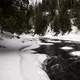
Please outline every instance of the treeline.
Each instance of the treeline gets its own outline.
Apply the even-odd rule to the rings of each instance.
[[[25,33],[29,33],[33,30],[34,30],[33,33],[35,34],[44,35],[46,30],[47,30],[47,27],[50,26],[52,30],[56,33],[55,35],[59,34],[61,31],[63,35],[64,33],[69,32],[71,31],[71,25],[74,25],[78,27],[79,30],[80,28],[80,0],[42,0],[42,3],[37,3],[36,1],[35,6],[31,5],[29,5],[29,0],[0,0],[0,26],[1,32],[6,31],[13,33],[15,33],[20,34],[24,32]],[[73,20],[73,24],[71,23],[71,19]]]

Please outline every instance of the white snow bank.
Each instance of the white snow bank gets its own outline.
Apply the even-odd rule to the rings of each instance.
[[[59,41],[47,41],[48,43],[44,43],[39,40],[40,37],[38,35],[32,36],[31,34],[27,34],[26,36],[26,34],[22,34],[20,37],[20,39],[14,38],[10,39],[8,38],[3,38],[3,40],[0,40],[0,45],[5,47],[7,48],[0,48],[0,51],[4,51],[15,50],[23,50],[24,51],[37,48],[41,46],[39,45],[53,45],[53,43],[49,43],[50,42],[61,42]]]
[[[24,37],[20,39],[15,38],[11,39],[8,39],[4,38],[4,39],[0,41],[0,45],[7,47],[5,48],[1,48],[0,49],[4,51],[2,53],[0,50],[0,80],[50,80],[48,76],[45,71],[42,70],[42,66],[41,65],[43,62],[47,57],[46,55],[42,54],[43,55],[39,54],[33,54],[35,51],[30,50],[36,48],[40,46],[40,42],[38,38],[37,39],[32,37],[30,39],[29,36],[25,38]],[[5,49],[7,50],[10,49],[18,50],[16,51],[12,52],[6,51],[4,52]],[[19,49],[23,49],[20,51],[18,51]]]
[[[0,54],[0,80],[23,80],[23,78],[20,72],[20,67],[19,64],[20,66],[19,60],[20,62],[20,57],[15,53],[17,52],[13,52],[9,54],[9,52],[7,53],[8,52]]]
[[[8,49],[10,49],[17,50],[23,46],[25,46],[25,44],[21,43],[21,41],[17,39],[5,39],[1,41],[0,40],[0,45],[4,46]]]
[[[74,48],[67,46],[63,46],[65,47],[60,47],[60,49],[67,50],[72,50]]]
[[[69,53],[73,56],[77,56],[80,57],[80,51],[76,51]]]
[[[61,41],[59,41],[49,40],[51,39],[47,40],[47,42],[56,43],[61,43]]]
[[[22,74],[24,78],[24,80],[50,80],[45,71],[42,70],[42,68],[41,63],[47,58],[45,54],[41,55],[42,54],[26,54],[26,51],[25,54],[24,52],[22,56],[21,54],[22,59],[21,62],[22,60],[21,64]]]
[[[40,45],[55,45],[52,43],[40,43]]]
[[[63,36],[61,33],[57,36],[54,36],[55,33],[52,31],[51,31],[50,27],[48,32],[47,30],[47,34],[46,32],[45,36],[42,37],[53,39],[58,39],[67,40],[76,41],[80,42],[80,32],[77,28],[77,27],[72,25],[72,31],[68,34],[69,33],[65,33]]]
[[[23,35],[19,36],[22,37],[20,39],[14,38],[11,39],[7,38],[9,39],[5,38],[2,40],[0,40],[0,45],[4,46],[8,49],[13,50],[17,50],[25,48],[29,49],[33,49],[39,47],[39,43],[40,43],[39,39],[28,34],[29,35]]]
[[[35,38],[37,38],[35,39],[39,38],[39,35],[34,35],[33,37],[33,34],[26,34],[24,33],[20,35],[20,38],[23,39],[30,38],[28,39]]]
[[[32,54],[31,51],[27,51],[25,52],[13,52],[11,53],[7,52],[0,54],[0,80],[50,80],[45,71],[42,70],[42,65],[41,65],[43,62],[47,57],[47,55],[43,54]]]

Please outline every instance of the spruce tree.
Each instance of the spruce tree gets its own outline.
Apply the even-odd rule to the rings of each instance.
[[[0,23],[2,27],[1,30],[4,31],[2,30],[7,31],[12,33],[16,33],[20,34],[26,31],[30,32],[29,31],[30,28],[31,30],[31,27],[29,23],[30,15],[30,11],[28,6],[29,2],[28,0],[0,0],[0,4],[4,4],[0,6],[0,11],[1,9],[0,14]]]
[[[54,35],[60,34],[58,33],[62,32],[62,35],[67,32],[70,32],[71,31],[71,27],[72,23],[71,24],[71,19],[74,19],[74,24],[72,24],[78,27],[79,30],[80,28],[80,0],[42,0],[42,3],[39,3],[39,4],[36,2],[35,6],[33,6],[29,5],[29,1],[27,0],[0,0],[0,25],[2,26],[1,30],[8,31],[12,33],[15,33],[13,32],[20,34],[24,32],[30,32],[31,29],[34,29],[34,34],[37,34],[44,35],[46,30],[48,29],[46,28],[50,25],[51,29],[57,34]]]

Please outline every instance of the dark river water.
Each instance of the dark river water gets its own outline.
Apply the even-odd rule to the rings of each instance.
[[[80,43],[73,41],[60,40],[54,39],[49,41],[46,39],[42,39],[40,40],[44,43],[52,43],[52,45],[41,45],[39,48],[33,49],[38,52],[37,53],[43,54],[47,54],[49,57],[48,59],[44,61],[43,68],[46,72],[51,80],[80,80],[80,57],[78,56],[71,55],[71,53],[76,51],[80,51]],[[65,49],[62,47],[67,47],[66,46],[71,48],[69,49]]]

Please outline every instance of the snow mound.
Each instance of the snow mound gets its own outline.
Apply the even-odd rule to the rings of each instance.
[[[52,31],[51,30],[49,27],[48,30],[44,36],[43,35],[44,38],[55,39],[67,40],[80,42],[80,32],[76,26],[72,26],[72,31],[70,33],[66,32],[63,36],[61,33],[56,36],[53,35],[56,34]]]
[[[65,47],[61,47],[60,49],[67,50],[72,50],[74,48],[67,46],[63,46]]]
[[[42,66],[41,65],[43,62],[47,57],[45,54],[40,55],[42,54],[25,54],[30,52],[28,52],[27,50],[27,52],[23,52],[23,55],[21,55],[22,60],[21,61],[21,71],[24,78],[24,80],[50,80],[45,71],[42,70]]]
[[[16,38],[15,37],[11,39],[9,38],[4,38],[1,40],[0,38],[0,46],[6,47],[4,48],[0,48],[0,51],[2,51],[6,50],[4,51],[8,50],[6,51],[13,50],[28,50],[32,49],[37,48],[39,47],[41,42],[40,41],[38,37],[39,36],[34,36],[34,38],[31,34],[25,35],[26,34],[20,36],[21,38],[20,39]]]
[[[73,56],[77,56],[80,57],[80,51],[76,51],[69,53]]]

